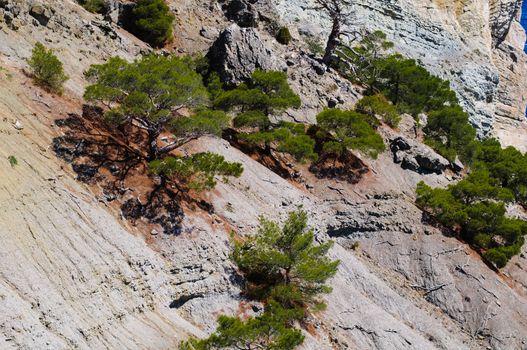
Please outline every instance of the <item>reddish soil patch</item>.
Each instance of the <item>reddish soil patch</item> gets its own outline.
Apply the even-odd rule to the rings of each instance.
[[[183,206],[198,207],[208,212],[213,210],[212,206],[199,198],[196,194],[189,193],[176,181],[155,176],[149,173],[145,152],[147,139],[146,134],[139,128],[133,125],[112,126],[103,121],[101,109],[85,106],[83,110],[83,115],[69,114],[68,118],[56,120],[56,125],[62,128],[64,135],[53,139],[53,149],[58,156],[70,163],[77,174],[77,179],[90,184],[97,184],[101,191],[101,198],[107,202],[118,203],[122,216],[135,225],[147,224],[151,230],[153,224],[160,231],[169,234],[179,234],[184,213]]]
[[[316,141],[315,150],[320,156],[319,159],[311,164],[308,169],[312,173],[319,179],[331,179],[342,180],[354,184],[358,183],[369,170],[368,166],[359,158],[346,149],[341,155],[337,155],[323,152],[323,144],[328,141],[334,141],[327,136],[323,138],[319,137],[317,131],[320,130],[317,126],[311,126],[307,133]],[[229,142],[234,147],[238,149],[274,172],[283,178],[301,182],[303,178],[302,173],[291,156],[277,151],[271,147],[265,147],[247,142],[239,137],[239,133],[233,129],[226,129],[223,134],[223,138]]]

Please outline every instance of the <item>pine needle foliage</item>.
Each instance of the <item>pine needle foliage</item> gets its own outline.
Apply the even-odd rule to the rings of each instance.
[[[37,42],[32,50],[32,54],[28,62],[31,69],[32,77],[35,84],[60,95],[63,91],[63,84],[68,78],[64,71],[62,62],[54,55],[52,50],[47,48],[41,43]]]
[[[219,134],[222,128],[228,124],[228,119],[224,113],[207,111],[204,108],[209,100],[209,93],[203,84],[201,76],[195,71],[195,61],[190,57],[165,56],[152,54],[140,58],[130,63],[119,57],[113,57],[103,64],[91,66],[85,74],[88,79],[94,83],[86,88],[84,98],[89,102],[98,103],[106,107],[105,117],[108,123],[115,125],[132,124],[137,125],[148,133],[148,141],[147,160],[152,161],[160,158],[165,154],[191,140],[207,134]],[[171,129],[176,137],[176,141],[163,147],[158,147],[156,141],[160,134],[165,128]],[[192,118],[181,118],[176,112],[183,108],[194,109],[198,111]]]
[[[332,241],[315,245],[313,231],[307,227],[307,214],[303,211],[299,210],[289,214],[288,220],[282,225],[262,217],[257,234],[242,241],[235,241],[232,258],[247,280],[246,292],[248,296],[264,303],[264,310],[261,315],[243,320],[237,317],[219,316],[218,327],[212,335],[205,339],[191,339],[180,344],[180,350],[244,349],[264,349],[291,350],[302,344],[304,337],[299,329],[294,328],[296,323],[305,318],[307,312],[322,310],[325,304],[319,300],[320,294],[328,293],[332,290],[325,282],[337,272],[339,261],[333,261],[326,256],[332,245]]]
[[[314,305],[319,303],[317,296],[322,293],[329,293],[332,289],[324,283],[337,272],[339,262],[330,260],[326,255],[332,245],[331,241],[318,245],[314,244],[314,232],[307,227],[307,214],[303,211],[297,211],[289,214],[288,220],[282,225],[264,218],[260,218],[260,226],[256,235],[242,242],[235,242],[233,260],[246,277],[249,283],[248,288],[254,291],[260,300],[265,300],[270,297],[278,301],[285,307]]]
[[[527,222],[521,220],[506,217],[505,204],[514,200],[514,195],[511,190],[501,187],[498,180],[492,177],[488,170],[484,168],[479,168],[473,172],[465,179],[444,189],[437,188],[433,189],[423,183],[419,183],[416,190],[417,196],[417,204],[426,211],[431,214],[444,226],[458,233],[461,238],[482,251],[483,257],[500,268],[504,266],[512,256],[518,254],[524,242],[523,236],[527,233]]]
[[[79,0],[79,3],[88,11],[94,13],[102,13],[105,7],[105,1],[103,0]]]
[[[205,152],[203,153],[198,153],[185,157],[166,157],[161,160],[156,160],[149,163],[149,168],[151,172],[159,176],[178,179],[180,187],[185,187],[190,190],[201,191],[213,189],[216,185],[215,177],[220,176],[225,178],[230,177],[240,177],[244,169],[240,163],[226,161],[224,157],[215,153]]]
[[[170,9],[164,0],[138,0],[132,11],[132,22],[130,27],[130,31],[139,38],[144,41],[155,47],[161,47],[166,43],[172,41],[173,32],[172,27],[175,17],[171,12]]]
[[[345,111],[333,108],[327,109],[317,115],[317,121],[319,126],[329,132],[336,140],[325,145],[325,151],[331,153],[341,154],[346,148],[358,150],[375,159],[379,154],[385,150],[384,142],[382,138],[370,124],[371,118],[361,113],[354,111]]]

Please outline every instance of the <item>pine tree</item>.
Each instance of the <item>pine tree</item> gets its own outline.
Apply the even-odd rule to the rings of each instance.
[[[217,94],[214,105],[225,110],[239,110],[238,114],[233,120],[234,127],[242,130],[239,137],[254,144],[263,144],[264,152],[270,152],[273,143],[278,151],[288,153],[294,156],[297,161],[303,162],[308,159],[316,160],[318,156],[314,151],[315,141],[305,134],[306,128],[304,124],[284,123],[271,123],[269,117],[272,113],[276,113],[288,108],[298,108],[301,102],[299,97],[290,87],[287,80],[287,76],[284,72],[272,71],[267,72],[258,70],[253,73],[249,84],[241,84],[234,89]]]
[[[155,47],[160,47],[172,39],[172,25],[175,18],[170,12],[170,9],[164,0],[138,0],[132,11],[132,21],[130,31],[139,38]]]
[[[228,119],[222,112],[198,112],[194,116],[186,118],[178,116],[177,111],[183,108],[201,108],[208,102],[208,93],[202,82],[201,76],[195,72],[193,60],[188,57],[164,56],[151,54],[130,63],[118,57],[111,58],[107,63],[99,65],[93,65],[86,73],[87,78],[93,80],[94,84],[87,87],[84,96],[87,101],[98,102],[106,107],[105,117],[108,122],[115,125],[133,124],[144,130],[147,135],[146,160],[151,161],[156,160],[186,142],[207,134],[219,134],[222,128],[227,125]],[[163,147],[158,147],[158,137],[165,128],[171,129],[177,137],[175,141]]]
[[[230,348],[251,350],[258,349],[292,350],[303,342],[304,338],[301,331],[295,328],[295,322],[304,319],[310,309],[319,310],[325,305],[317,298],[321,293],[330,293],[331,289],[325,282],[337,272],[339,261],[332,261],[326,255],[332,245],[332,241],[318,245],[314,244],[314,235],[307,225],[307,214],[300,210],[289,214],[289,218],[283,225],[261,218],[257,234],[242,241],[236,241],[232,258],[247,280],[246,294],[264,303],[265,307],[262,314],[243,321],[237,317],[219,316],[218,327],[212,335],[205,339],[191,339],[180,344],[179,350],[206,350]]]
[[[336,143],[330,143],[329,146],[333,152],[340,153],[346,148],[359,150],[373,158],[377,158],[378,154],[386,149],[382,138],[373,128],[368,122],[371,118],[355,111],[344,111],[337,109],[327,109],[317,115],[317,121],[319,126],[329,132],[336,139]]]
[[[329,293],[332,289],[325,284],[326,280],[336,273],[339,262],[330,260],[326,255],[333,242],[328,242],[318,245],[314,245],[314,232],[307,227],[307,214],[303,211],[297,211],[289,214],[288,220],[281,226],[277,223],[264,218],[260,218],[260,227],[256,235],[242,242],[236,242],[233,254],[233,260],[246,277],[249,283],[249,290],[257,295],[260,300],[271,298],[279,302],[285,307],[291,307],[295,305],[305,306],[320,303],[315,298],[322,293]]]
[[[174,177],[178,179],[178,188],[184,188],[199,191],[209,190],[214,188],[216,184],[215,177],[217,176],[230,177],[228,176],[238,177],[242,174],[243,168],[240,163],[226,162],[223,156],[208,152],[204,153],[198,153],[185,157],[166,157],[161,160],[156,160],[149,163],[149,167],[151,172],[159,176],[170,178]]]
[[[33,80],[36,84],[56,93],[61,94],[63,89],[63,84],[68,78],[64,71],[62,62],[54,55],[52,50],[47,48],[41,43],[37,42],[32,51],[32,55],[28,62],[32,72],[32,76]]]
[[[399,123],[401,118],[394,105],[393,105],[381,94],[375,94],[377,95],[367,96],[363,97],[357,104],[355,107],[355,110],[370,117],[371,121],[370,124],[374,127],[378,126],[377,116],[378,117],[387,124],[392,127],[397,127]]]

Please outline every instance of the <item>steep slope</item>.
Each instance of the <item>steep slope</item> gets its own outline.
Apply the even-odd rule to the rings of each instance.
[[[525,109],[527,102],[526,56],[523,50],[526,35],[518,21],[520,5],[517,0],[485,1],[480,0],[458,1],[394,1],[366,0],[353,3],[356,13],[352,29],[383,30],[395,44],[397,50],[421,62],[434,73],[450,80],[464,107],[471,115],[471,122],[478,128],[481,135],[497,135],[505,145],[512,145],[525,151],[527,146],[522,136],[526,132]],[[301,33],[309,35],[326,34],[331,26],[324,14],[313,10],[313,1],[292,1],[272,0],[282,19],[292,26],[298,27]]]
[[[88,13],[72,1],[47,1],[50,21],[44,26],[30,16],[32,1],[0,1],[2,19],[17,5],[17,21],[0,22],[0,162],[0,234],[2,241],[0,267],[0,321],[1,347],[37,349],[153,349],[174,348],[178,341],[190,334],[201,336],[213,330],[218,313],[239,314],[239,278],[229,261],[229,230],[252,233],[260,214],[279,220],[300,204],[308,211],[319,241],[331,238],[338,242],[330,254],[343,262],[340,271],[331,283],[335,291],[328,296],[329,309],[312,320],[314,326],[307,335],[304,349],[461,349],[480,348],[509,349],[524,348],[527,341],[526,260],[519,257],[500,276],[487,267],[468,246],[422,222],[422,213],[413,204],[414,185],[421,180],[435,186],[452,182],[452,175],[421,175],[401,168],[387,151],[376,161],[367,160],[372,170],[358,185],[316,178],[300,165],[305,183],[288,182],[220,139],[204,138],[186,146],[186,151],[212,150],[222,154],[229,160],[243,163],[245,171],[241,178],[221,184],[205,197],[214,206],[214,214],[187,207],[182,235],[174,236],[140,231],[121,218],[118,209],[97,195],[100,189],[77,183],[68,165],[56,158],[50,148],[52,138],[64,132],[53,121],[80,111],[84,80],[81,73],[88,65],[116,54],[130,59],[148,48],[123,30]],[[492,11],[478,2],[456,2],[454,8],[446,2],[377,2],[361,4],[365,24],[378,23],[392,29],[407,26],[397,46],[409,53],[421,52],[428,66],[455,79],[455,86],[481,125],[486,124],[498,104],[474,97],[486,75],[497,73],[489,58],[503,50],[491,48],[498,41],[501,48],[512,36],[501,30],[491,31],[487,18],[491,15],[508,24],[509,6],[494,6]],[[277,58],[294,63],[288,72],[305,105],[302,110],[284,117],[312,120],[317,110],[324,107],[328,98],[341,96],[340,106],[351,106],[361,93],[332,73],[317,76],[309,59],[276,44],[263,30],[259,33]],[[179,17],[174,45],[180,52],[204,51],[229,24],[217,2],[184,0],[170,2]],[[35,41],[44,39],[60,56],[70,77],[64,97],[53,97],[34,87],[21,70]],[[448,53],[439,54],[445,47],[462,52],[485,48],[483,56],[459,54],[464,58],[447,62]],[[297,1],[277,3],[285,19],[301,11]],[[475,80],[456,78],[459,65],[466,65],[465,77],[476,71]],[[385,5],[405,14],[387,22],[394,14],[378,12]],[[520,92],[509,97],[513,112],[521,102]],[[474,28],[467,30],[452,21],[460,17]],[[522,55],[518,55],[517,75],[525,74]],[[10,168],[6,157],[15,155],[20,165]],[[493,96],[498,92],[493,80],[488,84]],[[13,126],[17,119],[25,126],[18,132]],[[310,25],[321,21],[312,12]],[[517,54],[517,43],[511,43],[511,53]],[[503,125],[503,137],[513,137]],[[436,53],[445,62],[431,60]],[[306,24],[291,22],[292,29]],[[355,240],[360,242],[359,250],[353,250]],[[486,30],[478,33],[477,22]],[[383,130],[386,138],[393,131]]]
[[[19,164],[14,167],[4,166],[0,167],[0,218],[1,254],[0,285],[1,333],[5,342],[19,349],[123,348],[172,348],[184,330],[191,330],[192,326],[167,308],[170,301],[172,279],[166,261],[148,247],[142,239],[127,232],[93,195],[79,185],[49,149],[51,137],[58,131],[52,127],[53,117],[77,108],[72,101],[52,98],[33,88],[26,78],[11,70],[2,70],[0,90],[1,139],[0,158],[5,161],[10,154],[16,157]],[[12,126],[16,119],[25,126],[19,132]]]

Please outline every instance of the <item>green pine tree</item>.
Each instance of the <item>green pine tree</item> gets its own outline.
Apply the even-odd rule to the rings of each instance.
[[[172,27],[175,16],[171,14],[170,9],[164,0],[138,0],[132,11],[132,17],[131,30],[134,35],[146,42],[155,47],[161,47],[167,42],[171,41],[173,32]]]
[[[346,148],[354,149],[362,151],[367,155],[373,158],[377,158],[378,154],[386,149],[382,138],[370,124],[371,117],[355,111],[344,111],[337,109],[327,109],[317,115],[317,121],[319,126],[329,132],[336,139],[336,143],[334,142],[328,145],[332,152],[340,153]]]
[[[288,220],[281,226],[277,223],[261,217],[260,227],[256,235],[242,242],[236,242],[233,254],[233,260],[247,278],[249,290],[260,300],[271,298],[278,301],[285,307],[306,306],[321,303],[316,298],[322,293],[329,293],[332,289],[324,283],[337,272],[339,261],[331,261],[326,255],[332,245],[332,241],[318,245],[314,244],[314,232],[307,227],[307,214],[303,211],[297,211],[289,214]]]
[[[63,84],[68,78],[64,71],[62,62],[54,55],[52,50],[47,48],[41,43],[37,42],[32,51],[32,55],[28,61],[29,67],[30,65],[33,81],[38,85],[56,93],[61,94],[63,90]]]
[[[159,159],[174,149],[191,140],[207,134],[220,134],[221,130],[228,124],[228,119],[223,112],[211,112],[203,111],[203,107],[208,103],[208,91],[203,85],[201,76],[195,71],[194,61],[188,57],[166,56],[152,54],[138,59],[130,63],[118,57],[111,58],[106,64],[94,65],[86,72],[86,77],[95,83],[87,87],[84,96],[88,102],[97,102],[105,106],[105,117],[108,122],[115,125],[132,124],[137,125],[147,133],[147,143],[145,147],[146,159],[150,161]],[[158,147],[157,140],[162,131],[167,128],[172,130],[176,137],[175,141],[162,147]],[[197,108],[199,112],[191,117],[185,118],[178,116],[176,112],[184,108]]]
[[[332,261],[326,255],[332,245],[332,241],[318,245],[314,244],[314,235],[307,225],[307,214],[300,210],[289,214],[289,218],[283,225],[261,218],[257,234],[241,241],[235,241],[232,259],[247,279],[246,294],[264,303],[265,307],[261,315],[243,320],[237,317],[219,316],[218,327],[212,335],[205,339],[191,339],[180,344],[179,350],[206,350],[230,348],[243,349],[263,349],[292,350],[303,342],[304,338],[301,331],[295,328],[296,321],[304,319],[307,312],[320,310],[324,305],[318,298],[323,293],[328,293],[332,290],[326,283],[337,271],[339,261]]]

